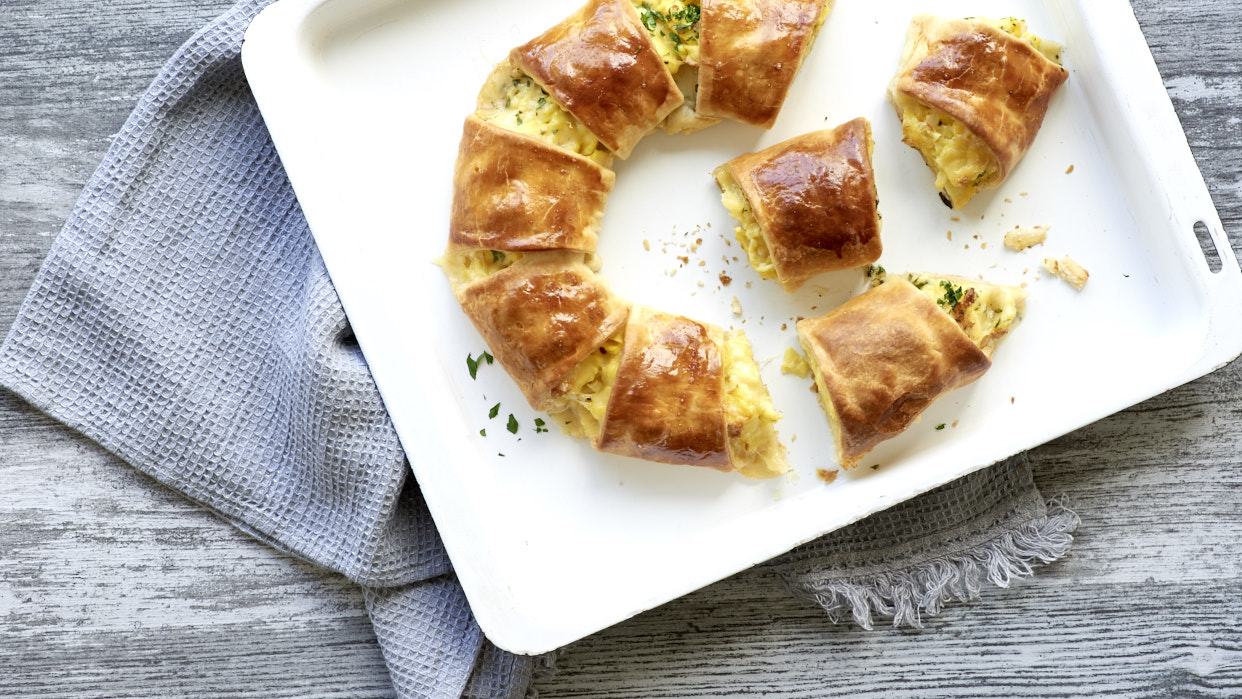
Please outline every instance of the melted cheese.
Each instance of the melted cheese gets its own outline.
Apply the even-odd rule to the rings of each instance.
[[[489,250],[461,250],[447,252],[435,262],[444,270],[454,288],[489,276],[510,266],[524,254],[519,252],[505,252]]]
[[[757,479],[774,477],[788,471],[785,448],[779,441],[775,423],[783,417],[774,407],[744,332],[734,331],[726,334],[722,355],[726,395],[725,404],[731,455],[740,473],[745,477]]]
[[[974,344],[990,357],[997,343],[1020,321],[1024,308],[1026,292],[1018,288],[984,283],[957,277],[935,277],[927,275],[911,274],[907,279],[954,319]]]
[[[974,134],[959,122],[940,110],[920,103],[902,94],[897,98],[902,114],[903,141],[918,150],[935,175],[935,186],[953,209],[961,208],[977,193],[996,185],[999,172],[999,163],[993,152]]]
[[[699,61],[699,27],[700,7],[698,2],[682,2],[678,0],[631,0],[657,51],[670,72],[675,76],[682,65],[697,66]]]
[[[492,74],[480,95],[480,108],[476,113],[479,118],[515,132],[531,135],[571,152],[587,157],[605,167],[611,167],[612,155],[598,139],[568,111],[563,108],[532,78],[513,66],[506,71],[503,67]]]
[[[623,327],[600,348],[580,362],[565,380],[569,390],[548,409],[551,418],[560,424],[564,432],[572,436],[587,438],[593,442],[598,439],[602,420],[616,379],[624,333]]]
[[[762,279],[775,279],[777,275],[771,258],[771,254],[759,224],[753,214],[750,203],[728,168],[722,166],[715,171],[714,175],[722,192],[722,202],[729,213],[740,225],[734,228],[736,238],[746,252],[751,265]]]

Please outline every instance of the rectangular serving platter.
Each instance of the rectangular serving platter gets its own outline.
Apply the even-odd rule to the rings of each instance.
[[[506,0],[280,0],[259,15],[247,32],[242,58],[251,86],[476,617],[492,642],[518,654],[549,651],[788,550],[797,545],[1205,374],[1242,352],[1242,275],[1129,5],[1122,0],[836,3],[774,129],[768,132],[728,123],[691,136],[651,135],[617,167],[601,239],[602,272],[619,294],[637,302],[747,331],[775,402],[794,471],[768,482],[603,455],[555,430],[536,431],[533,412],[498,365],[482,365],[472,380],[465,359],[486,350],[433,262],[446,240],[453,168],[462,124],[494,63],[577,8],[577,0],[528,3]],[[824,275],[793,296],[758,278],[746,264],[709,172],[725,160],[808,131],[834,126],[859,115],[872,121],[887,270],[959,274],[1028,287],[1026,319],[997,351],[993,368],[983,379],[940,400],[910,431],[876,449],[863,466],[826,483],[816,472],[833,469],[831,437],[808,380],[780,374],[781,356],[796,342],[794,320],[819,315],[865,288],[858,271]],[[1055,100],[1034,147],[1004,185],[955,213],[941,205],[919,155],[901,143],[900,125],[884,95],[912,14],[928,11],[951,16],[1024,17],[1036,34],[1063,42],[1070,79]],[[1070,254],[1092,273],[1081,293],[1040,270],[1041,258]],[[1016,254],[1001,245],[1005,230],[1038,223],[1052,226],[1045,246]],[[1212,272],[1194,230],[1202,222],[1222,261]]]

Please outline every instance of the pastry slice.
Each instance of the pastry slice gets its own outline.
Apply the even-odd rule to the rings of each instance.
[[[584,6],[537,38],[512,50],[510,56],[514,64],[535,81],[619,158],[626,158],[642,137],[651,132],[683,102],[683,96],[659,54],[633,5],[627,0],[589,0]]]
[[[981,377],[991,365],[990,355],[997,341],[1019,320],[1024,296],[1019,289],[1008,293],[1012,306],[989,302],[989,297],[1002,298],[1004,288],[979,282],[967,287],[955,283],[954,278],[916,275],[914,284],[907,277],[890,275],[878,285],[820,318],[798,321],[798,337],[812,369],[820,401],[832,429],[839,465],[851,469],[879,443],[903,433],[938,398]]]
[[[745,334],[739,331],[727,332],[714,325],[642,307],[633,310],[614,364],[608,368],[609,394],[594,444],[600,451],[670,464],[701,466],[755,478],[773,477],[789,470],[774,424],[781,416],[773,407]]]
[[[462,307],[496,359],[519,387],[533,408],[540,410],[566,390],[561,384],[575,367],[622,327],[629,313],[629,302],[613,294],[603,280],[584,263],[584,255],[567,252],[544,252],[526,254],[499,270],[456,288],[455,293]]]
[[[764,128],[771,128],[780,112],[793,81],[810,49],[831,7],[829,0],[702,0],[701,10],[697,110],[700,115],[730,119]]]
[[[833,129],[808,133],[758,152],[740,156],[719,167],[714,173],[726,207],[739,224],[734,232],[761,278],[777,280],[786,291],[794,291],[817,274],[867,265],[878,259],[882,251],[877,193],[871,159],[872,142],[869,122],[861,117]]]
[[[614,173],[591,160],[548,143],[536,137],[511,131],[471,116],[466,119],[454,173],[449,242],[450,254],[455,250],[485,250],[505,253],[547,250],[565,250],[594,253],[605,206],[615,180]]]
[[[949,19],[921,14],[912,20],[895,76],[889,86],[889,97],[902,121],[903,141],[918,150],[934,173],[942,201],[952,208],[961,208],[977,193],[998,187],[1032,145],[1054,95],[1069,75],[1060,64],[1060,45],[1029,34],[1023,21],[1011,18],[997,22],[979,18]]]

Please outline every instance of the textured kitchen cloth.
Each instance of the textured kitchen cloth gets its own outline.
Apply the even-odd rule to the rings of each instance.
[[[142,471],[212,509],[233,524],[272,546],[340,573],[360,584],[398,695],[410,697],[521,697],[546,661],[500,652],[481,635],[458,584],[244,78],[239,56],[244,29],[266,1],[244,0],[192,38],[167,64],[118,135],[55,242],[0,352],[0,382]],[[867,626],[876,615],[912,624],[951,597],[971,599],[984,578],[1001,583],[1065,552],[1074,521],[1064,510],[1047,511],[1021,463],[991,468],[799,550],[770,565],[797,592]]]

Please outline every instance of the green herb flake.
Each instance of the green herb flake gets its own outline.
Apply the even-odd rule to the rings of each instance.
[[[497,404],[493,406],[490,410],[488,415],[489,419],[494,419],[498,415],[501,404],[497,402]]]
[[[494,356],[489,353],[485,351],[481,355],[481,359],[485,361],[487,365],[492,365],[494,362]]]
[[[945,292],[944,298],[940,301],[940,305],[950,308],[955,307],[962,299],[964,295],[963,289],[959,286],[955,287],[952,283],[947,280],[942,280],[940,283]]]
[[[478,360],[468,354],[466,362],[470,377],[474,380],[477,380],[477,372],[479,364]]]
[[[486,431],[486,429],[484,428],[479,431],[480,436],[485,437],[487,436]]]
[[[701,9],[699,5],[687,5],[684,10],[684,18],[686,22],[692,24],[700,22],[701,13]]]
[[[938,431],[944,430],[946,428],[946,424],[941,424],[937,425],[935,429]]]
[[[506,427],[509,432],[515,434],[518,432],[519,426],[518,422],[513,414],[509,414],[507,423]]]
[[[880,465],[878,464],[877,464],[870,466],[871,470],[878,470],[880,467]]]
[[[505,259],[505,254],[500,251],[492,250],[493,263],[499,263]]]
[[[544,420],[540,418],[535,418],[534,422],[535,424],[535,431],[538,435],[538,433],[544,433],[549,431]]]

